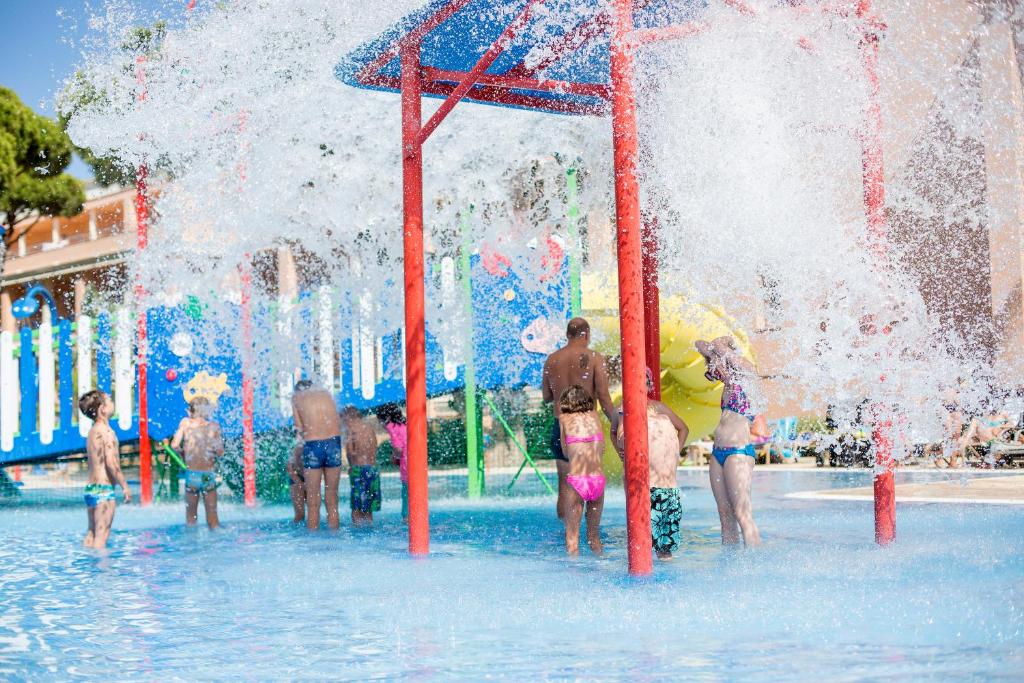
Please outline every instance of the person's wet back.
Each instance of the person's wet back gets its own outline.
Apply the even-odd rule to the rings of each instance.
[[[566,327],[567,345],[549,355],[543,367],[542,390],[544,402],[553,404],[555,418],[550,441],[558,473],[558,500],[556,508],[559,519],[564,516],[569,491],[566,478],[569,470],[569,462],[562,449],[558,416],[562,413],[558,399],[566,389],[574,385],[583,389],[598,403],[612,426],[613,432],[617,425],[617,418],[609,391],[605,358],[599,353],[590,349],[590,325],[584,318],[572,318]]]
[[[94,389],[82,395],[79,401],[79,410],[93,422],[86,441],[88,468],[88,478],[84,493],[84,499],[87,507],[88,529],[84,542],[86,547],[105,548],[112,525],[116,506],[114,482],[122,487],[124,504],[131,502],[131,494],[120,466],[118,438],[108,422],[114,413],[114,405],[109,395]]]
[[[295,427],[299,437],[303,442],[303,476],[306,492],[306,524],[309,529],[319,529],[320,518],[321,484],[324,490],[323,498],[327,511],[328,528],[339,528],[338,493],[342,461],[341,422],[333,396],[326,389],[314,387],[310,380],[301,380],[296,384],[292,400]]]
[[[374,512],[380,510],[382,501],[379,470],[376,466],[377,439],[375,430],[358,409],[352,406],[347,406],[342,413],[345,430],[345,451],[349,462],[350,502],[352,521],[354,525],[372,524]]]
[[[199,396],[189,403],[188,416],[182,419],[171,441],[171,447],[177,450],[181,447],[187,468],[185,484],[186,494],[186,525],[196,525],[199,499],[203,499],[207,525],[212,529],[220,526],[217,511],[217,480],[215,468],[217,459],[224,454],[224,443],[220,425],[210,419],[213,411],[213,406],[207,398]]]

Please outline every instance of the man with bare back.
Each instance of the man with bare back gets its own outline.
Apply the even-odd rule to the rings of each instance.
[[[114,482],[122,487],[124,504],[131,502],[131,493],[119,464],[119,445],[117,437],[108,421],[114,413],[114,405],[109,395],[94,389],[82,395],[79,400],[79,408],[84,415],[94,421],[87,438],[88,478],[84,493],[88,516],[88,530],[84,542],[84,546],[100,549],[105,548],[112,525],[116,504]]]
[[[552,427],[551,444],[558,474],[558,498],[556,509],[559,518],[563,518],[565,502],[568,496],[567,476],[569,463],[562,450],[558,417],[560,410],[557,399],[570,386],[577,385],[586,390],[600,405],[603,412],[611,424],[613,435],[617,426],[617,416],[610,396],[605,358],[599,353],[590,349],[590,325],[584,318],[574,318],[567,324],[567,345],[549,355],[543,367],[542,384],[543,399],[547,403],[552,403],[556,419]]]
[[[306,494],[306,524],[308,529],[318,529],[320,520],[321,481],[324,485],[324,500],[327,510],[328,528],[339,529],[338,493],[342,461],[341,424],[334,398],[326,389],[315,387],[310,380],[301,380],[296,384],[292,399],[295,428],[299,437],[303,442],[303,476]]]

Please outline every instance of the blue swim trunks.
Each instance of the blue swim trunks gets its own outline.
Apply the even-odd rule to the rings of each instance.
[[[327,439],[314,441],[306,441],[303,445],[303,468],[308,469],[317,469],[341,467],[342,444],[340,436]]]
[[[85,486],[84,495],[84,499],[87,507],[92,508],[103,502],[116,500],[113,485],[107,484],[90,483]]]
[[[379,471],[375,466],[353,466],[349,468],[350,490],[350,505],[352,510],[367,513],[381,510],[382,497]]]
[[[213,471],[208,471],[186,470],[185,477],[185,484],[186,490],[198,493],[204,493],[216,490],[217,484],[216,473]]]
[[[744,447],[735,447],[713,448],[712,456],[718,461],[720,465],[724,467],[727,458],[732,455],[744,455],[752,458],[756,460],[756,453],[753,445],[749,444]]]

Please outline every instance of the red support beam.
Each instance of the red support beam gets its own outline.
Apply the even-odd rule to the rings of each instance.
[[[621,348],[623,384],[623,409],[625,425],[625,477],[628,555],[629,570],[632,575],[648,575],[652,570],[652,540],[651,536],[644,348],[644,326],[639,189],[637,177],[638,142],[635,95],[633,85],[633,57],[626,40],[633,29],[632,0],[614,0],[614,32],[611,45],[612,123],[614,154]]]
[[[136,337],[137,353],[139,439],[140,469],[140,504],[145,507],[153,502],[152,476],[152,448],[149,436],[148,411],[148,351],[147,310],[145,306],[145,292],[141,278],[141,274],[137,269],[135,281],[135,300],[138,307]],[[148,246],[149,204],[147,183],[148,177],[148,167],[141,163],[136,172],[136,193],[135,204],[137,224],[137,243],[136,248],[137,268],[141,268],[141,256]],[[147,97],[145,68],[146,58],[139,55],[136,59],[136,81],[139,89],[136,96],[136,102],[144,102]]]
[[[138,393],[140,490],[139,494],[140,504],[144,506],[153,502],[152,474],[152,455],[148,419],[148,361],[147,309],[145,305],[145,292],[141,279],[141,274],[136,273],[135,292],[136,305],[140,307],[137,316],[137,359]],[[136,199],[135,203],[137,222],[137,257],[141,256],[148,244],[148,235],[149,211],[147,186],[148,168],[145,164],[138,166],[136,177]]]
[[[646,365],[652,373],[653,389],[647,396],[656,400],[661,400],[660,339],[660,296],[658,272],[658,244],[657,233],[658,221],[656,216],[644,216],[642,237],[643,301],[645,332],[645,355]]]
[[[422,84],[419,43],[403,42],[401,49],[401,87],[403,162],[403,231],[405,307],[405,339],[407,388],[409,523],[409,553],[422,556],[429,551],[425,334],[424,319],[423,161],[421,135],[421,96]]]
[[[470,0],[454,0],[439,10],[425,22],[400,38],[395,44],[361,69],[356,77],[360,82],[373,77],[399,54],[403,45],[414,45],[418,48],[424,37],[468,4]]]
[[[683,24],[654,28],[634,30],[627,38],[630,48],[634,49],[650,43],[668,40],[681,39],[700,34],[710,29],[710,25],[705,22],[690,21]]]
[[[256,499],[254,420],[254,385],[252,355],[251,293],[252,285],[251,259],[250,254],[245,253],[243,263],[239,265],[240,283],[240,304],[242,351],[242,400],[243,434],[243,480],[244,502],[247,507],[255,507]]]
[[[572,94],[600,98],[610,101],[611,91],[608,85],[596,83],[581,83],[562,81],[510,77],[506,75],[497,75],[484,73],[477,77],[476,84],[492,86],[497,88]],[[424,78],[428,81],[445,81],[455,83],[459,83],[468,76],[468,72],[442,70],[428,67],[423,70]]]
[[[590,19],[580,24],[547,46],[546,51],[548,55],[528,68],[521,63],[510,69],[505,75],[515,78],[523,77],[530,78],[559,62],[565,56],[574,52],[593,39],[606,34],[611,31],[612,25],[611,16],[606,10],[596,14]]]
[[[545,2],[545,0],[529,0],[513,21],[509,24],[481,57],[475,65],[458,84],[449,96],[422,127],[419,133],[418,141],[421,145],[440,124],[462,98],[471,90],[478,80],[501,54],[512,40],[531,18],[533,9],[537,6]]]
[[[879,52],[879,36],[874,27],[880,26],[873,14],[870,0],[860,0],[857,6],[857,17],[869,23],[869,29],[860,42],[864,72],[869,91],[862,145],[863,189],[868,231],[868,244],[878,272],[883,275],[888,257],[887,248],[888,229],[885,211],[885,198],[881,111],[879,99],[880,83],[877,71]],[[872,434],[875,453],[874,486],[875,536],[877,544],[886,545],[895,540],[895,492],[891,434],[892,422],[885,406],[877,405],[874,411],[874,426]]]
[[[741,0],[723,0],[724,4],[731,7],[740,13],[746,16],[755,16],[756,14],[755,10]]]
[[[591,105],[582,104],[568,100],[559,100],[521,93],[512,92],[506,88],[478,85],[463,98],[479,102],[499,104],[552,113],[595,116],[607,115],[609,109],[604,102]],[[401,90],[401,78],[379,75],[359,82],[363,85],[391,90]],[[424,80],[421,84],[422,94],[449,96],[456,86],[449,83]]]

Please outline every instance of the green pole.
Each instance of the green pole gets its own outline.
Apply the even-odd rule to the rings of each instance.
[[[469,221],[470,209],[461,213],[460,222],[462,237],[460,260],[460,266],[463,294],[463,302],[467,331],[465,337],[469,346],[466,353],[464,374],[465,382],[465,422],[468,476],[467,480],[468,496],[473,499],[482,496],[485,490],[485,471],[482,450],[482,429],[481,408],[478,404],[475,371],[475,351],[473,343],[473,314],[471,268],[470,256],[472,244]]]
[[[581,267],[580,263],[581,249],[579,230],[579,224],[578,181],[576,168],[568,168],[567,173],[567,202],[568,206],[567,221],[569,242],[568,247],[568,256],[570,287],[570,308],[572,317],[577,317],[581,315],[582,306],[581,297]]]

